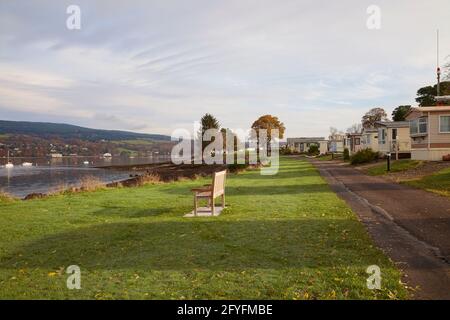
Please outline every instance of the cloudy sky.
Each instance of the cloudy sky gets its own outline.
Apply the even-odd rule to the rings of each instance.
[[[175,128],[188,128],[206,112],[214,114],[225,128],[248,128],[258,116],[269,113],[278,116],[287,126],[287,136],[304,136],[327,135],[330,125],[344,130],[360,119],[362,114],[371,107],[382,106],[389,112],[398,104],[414,104],[416,89],[435,82],[436,50],[436,28],[441,30],[441,57],[450,55],[450,0],[419,1],[415,0],[342,0],[338,1],[312,0],[232,0],[86,1],[0,0],[0,119],[61,122],[99,128],[170,134]],[[66,28],[67,6],[75,4],[81,8],[81,30],[70,30]],[[381,8],[381,30],[368,30],[366,23],[368,18],[367,7],[374,4]]]

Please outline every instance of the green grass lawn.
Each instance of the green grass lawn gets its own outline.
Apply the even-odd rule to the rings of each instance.
[[[328,155],[322,155],[315,158],[316,159],[322,161],[331,161],[332,159],[332,155],[330,154],[326,154]]]
[[[450,167],[449,169],[445,169],[438,172],[432,175],[427,176],[417,180],[404,181],[402,183],[442,195],[450,197]]]
[[[407,292],[400,283],[400,273],[381,251],[374,247],[363,226],[344,202],[335,195],[313,167],[305,161],[282,158],[280,172],[274,176],[261,176],[258,169],[230,176],[227,182],[227,208],[220,217],[189,219],[181,216],[192,209],[193,198],[189,188],[208,183],[209,179],[152,185],[135,188],[122,188],[59,196],[35,200],[0,203],[0,298],[113,299],[220,299],[225,298],[270,299],[384,299],[407,298]],[[373,291],[366,288],[366,270],[369,265],[379,265],[382,272],[382,289]],[[70,265],[78,265],[81,269],[81,290],[67,290],[65,269]]]
[[[409,160],[403,159],[405,160],[400,160],[392,161],[391,164],[391,171],[389,172],[400,172],[419,167],[423,163],[422,161],[414,160]],[[369,168],[365,171],[370,175],[375,176],[381,175],[388,174],[386,161],[384,161],[384,162],[378,165]]]

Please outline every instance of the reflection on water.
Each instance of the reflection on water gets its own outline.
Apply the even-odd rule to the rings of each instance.
[[[9,169],[4,167],[0,167],[0,190],[18,197],[23,197],[31,193],[45,193],[60,189],[62,185],[66,187],[79,185],[81,178],[88,176],[92,176],[97,178],[104,182],[111,182],[125,179],[129,176],[129,172],[97,168],[92,166],[115,165],[131,165],[156,163],[170,161],[169,157],[134,158],[130,159],[126,158],[116,158],[82,157],[70,158],[69,157],[51,159],[41,158],[17,158],[11,159],[15,166]],[[26,161],[34,164],[30,167],[21,166]],[[89,165],[83,164],[88,161]],[[7,163],[4,160],[3,164]]]
[[[130,173],[104,169],[88,168],[66,167],[46,167],[42,166],[34,167],[25,167],[17,166],[11,169],[0,168],[0,190],[19,197],[23,197],[31,193],[46,193],[61,189],[61,187],[77,186],[82,178],[88,176],[92,176],[97,178],[102,181],[107,182],[124,179],[128,177]]]

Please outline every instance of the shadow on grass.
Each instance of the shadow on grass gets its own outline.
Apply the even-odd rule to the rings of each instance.
[[[288,195],[299,194],[322,193],[329,193],[331,192],[327,184],[323,183],[315,184],[304,184],[284,185],[278,186],[274,185],[270,185],[268,181],[268,185],[242,186],[238,186],[228,183],[225,188],[226,194],[233,195]],[[189,188],[184,189],[179,189],[167,190],[167,193],[173,194],[186,195],[188,194],[193,195]]]
[[[172,207],[173,208],[168,207],[146,208],[145,209],[141,208],[134,208],[127,206],[109,206],[94,212],[93,214],[97,216],[114,216],[128,218],[134,218],[155,217],[175,213],[180,211],[179,209]]]
[[[262,180],[283,179],[287,179],[285,178],[291,179],[296,178],[300,179],[304,177],[311,177],[320,176],[316,169],[308,168],[304,168],[288,169],[281,168],[276,174],[272,175],[263,175],[259,173],[254,174],[242,173],[238,173],[239,179],[247,179]],[[230,177],[234,176],[231,172]]]
[[[201,219],[178,222],[130,223],[113,223],[96,225],[46,237],[30,242],[0,257],[0,268],[42,268],[54,270],[74,264],[78,265],[82,268],[107,270],[126,268],[137,270],[191,270],[196,269],[229,270],[252,268],[270,269],[306,267],[334,267],[356,265],[382,264],[387,262],[378,252],[370,247],[370,243],[357,220],[337,220],[325,219],[292,220],[224,221],[208,221]]]

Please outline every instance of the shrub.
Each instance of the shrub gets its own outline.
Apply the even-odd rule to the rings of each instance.
[[[318,146],[314,144],[310,145],[310,146],[308,150],[308,154],[311,155],[319,155],[320,151],[319,150],[319,146]]]
[[[94,176],[86,176],[80,179],[80,190],[85,191],[94,191],[96,190],[105,188],[105,183],[98,178]]]
[[[157,184],[162,182],[160,175],[152,173],[151,173],[144,175],[142,178],[142,184]]]
[[[345,161],[350,160],[350,153],[348,148],[345,148],[343,153],[343,157]]]
[[[64,183],[61,183],[57,185],[49,190],[48,194],[54,195],[58,195],[66,193],[70,191],[71,187],[68,185]]]
[[[286,146],[287,147],[281,147],[280,150],[280,154],[283,155],[289,155],[291,154],[291,150],[290,148]]]
[[[351,165],[360,164],[371,162],[377,160],[380,156],[378,152],[374,152],[372,149],[368,148],[366,149],[360,150],[351,157]]]
[[[280,148],[280,154],[283,155],[294,155],[299,154],[299,152],[292,148],[288,147],[282,147],[284,148]]]
[[[13,196],[8,193],[3,191],[4,190],[0,190],[0,203],[3,202],[12,202],[16,199]]]

